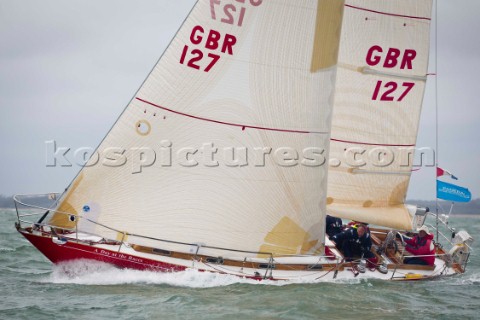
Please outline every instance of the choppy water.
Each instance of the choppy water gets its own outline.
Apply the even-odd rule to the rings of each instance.
[[[423,282],[401,283],[379,281],[358,281],[310,284],[286,284],[250,281],[233,277],[189,271],[176,274],[166,274],[117,269],[105,265],[80,263],[62,266],[54,266],[16,232],[14,227],[15,215],[12,210],[0,210],[0,319],[192,319],[409,319],[480,319],[480,259],[477,251],[472,254],[467,274],[442,280]],[[465,228],[476,238],[480,234],[480,219],[476,217],[450,219],[456,226]]]

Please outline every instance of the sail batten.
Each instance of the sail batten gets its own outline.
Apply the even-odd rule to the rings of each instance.
[[[332,138],[331,141],[344,143],[358,145],[364,145],[377,146],[396,147],[413,147],[416,145],[414,144],[396,144],[376,143],[371,143],[363,141],[351,141],[343,140]]]

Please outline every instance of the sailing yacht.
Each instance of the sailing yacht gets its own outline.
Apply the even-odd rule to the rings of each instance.
[[[445,237],[449,248],[442,246],[437,238],[434,266],[404,265],[406,253],[402,235],[424,226],[429,210],[404,205],[412,167],[409,157],[415,145],[428,64],[431,0],[368,0],[199,0],[165,52],[97,149],[100,160],[91,158],[63,193],[47,195],[52,205],[42,207],[31,203],[32,196],[15,196],[18,217],[17,230],[53,263],[83,259],[100,261],[124,268],[170,272],[192,269],[261,280],[317,281],[363,277],[391,280],[418,280],[465,273],[472,239],[465,230]],[[327,213],[341,218],[368,223],[378,266],[363,273],[363,257],[347,262],[342,250],[325,236],[325,218]]]

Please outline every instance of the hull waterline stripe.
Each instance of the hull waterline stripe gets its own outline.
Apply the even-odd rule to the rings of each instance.
[[[345,4],[345,7],[348,7],[354,9],[370,12],[378,14],[391,16],[407,18],[414,19],[422,20],[426,20],[430,21],[431,19],[432,18],[413,16],[403,15],[391,13],[383,12],[369,9],[355,6],[347,4]]]
[[[343,140],[335,139],[332,138],[331,141],[344,143],[355,144],[363,145],[378,146],[398,147],[413,147],[416,145],[414,144],[397,145],[393,144],[381,144],[373,143],[359,142]]]
[[[274,128],[263,127],[247,125],[232,123],[201,117],[177,111],[161,106],[140,98],[136,97],[136,101],[137,100],[150,105],[157,108],[170,112],[175,114],[184,116],[195,119],[214,123],[242,128],[242,130],[249,129],[253,129],[269,131],[282,132],[292,133],[311,134],[329,134],[329,132],[311,131],[297,130],[293,130]]]

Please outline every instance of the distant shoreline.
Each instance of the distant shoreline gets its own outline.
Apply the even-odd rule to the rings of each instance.
[[[480,218],[480,214],[451,214],[450,217],[457,218],[457,217],[460,218],[469,218],[467,217],[476,218]]]
[[[468,217],[475,218],[480,218],[480,213],[452,213],[450,216],[450,218],[470,218]],[[15,210],[15,207],[0,207],[0,210]],[[25,210],[24,208],[23,210]]]

